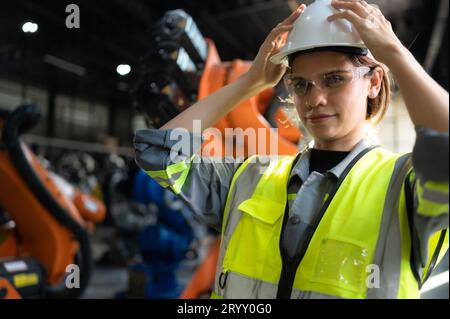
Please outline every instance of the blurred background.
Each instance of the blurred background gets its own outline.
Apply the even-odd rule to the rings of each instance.
[[[94,298],[154,298],[203,297],[208,295],[217,251],[217,234],[194,219],[188,207],[139,171],[134,162],[132,145],[134,130],[142,128],[159,127],[204,96],[229,82],[247,69],[267,34],[300,3],[293,0],[238,0],[216,1],[199,0],[129,1],[0,0],[0,125],[3,129],[0,186],[4,195],[0,207],[0,257],[17,256],[10,267],[21,270],[19,293],[24,296],[40,296],[51,287],[53,296],[73,296],[60,287],[65,275],[65,261],[76,261],[89,276],[84,277],[82,293],[73,297]],[[433,78],[448,91],[448,0],[379,0],[368,2],[377,4],[393,25],[394,31]],[[219,126],[242,127],[241,117],[258,118],[257,127],[279,128],[285,152],[289,153],[307,140],[307,135],[292,107],[281,102],[282,88],[277,88],[251,101],[249,107],[229,116]],[[393,101],[387,115],[380,126],[373,129],[374,137],[395,152],[411,151],[415,140],[414,128],[408,116],[401,94],[394,85]],[[422,291],[424,298],[448,298],[448,253]],[[58,216],[61,207],[71,211],[78,224]],[[26,150],[16,148],[18,140],[26,145]],[[5,276],[6,267],[0,267],[0,277]],[[35,217],[25,218],[23,211]],[[39,200],[33,203],[33,193]]]

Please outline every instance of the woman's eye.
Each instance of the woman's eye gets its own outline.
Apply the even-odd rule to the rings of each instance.
[[[296,90],[300,90],[303,91],[307,89],[308,83],[308,82],[303,80],[299,80],[294,82],[294,87]]]
[[[344,83],[345,82],[345,78],[343,76],[337,75],[330,75],[326,77],[325,77],[324,81],[326,86],[329,87],[333,87]]]

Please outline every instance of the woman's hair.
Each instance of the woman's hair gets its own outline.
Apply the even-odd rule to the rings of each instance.
[[[387,68],[383,65],[366,56],[356,55],[347,55],[351,62],[357,67],[362,66],[366,66],[371,68],[371,71],[377,67],[383,68],[383,77],[381,87],[377,97],[373,99],[367,98],[367,111],[366,120],[370,121],[370,123],[376,125],[382,120],[385,115],[390,104],[391,98],[391,80],[390,80]]]
[[[367,66],[373,70],[377,67],[383,68],[383,77],[381,86],[380,91],[377,97],[373,99],[367,98],[367,111],[366,120],[375,125],[381,122],[386,113],[391,101],[391,81],[389,76],[387,67],[380,63],[366,56],[361,55],[347,54],[347,56],[352,63],[357,67],[363,66]],[[289,56],[289,60],[288,64],[291,66],[295,58],[303,53],[296,53]],[[290,98],[286,101],[293,102],[293,98]],[[373,74],[371,71],[369,74]]]

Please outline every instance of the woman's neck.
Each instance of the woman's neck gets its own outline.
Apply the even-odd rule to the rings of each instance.
[[[340,151],[345,151],[349,152],[363,139],[365,135],[364,130],[353,134],[351,133],[343,137],[336,139],[328,139],[326,140],[314,139],[314,148],[319,150]]]

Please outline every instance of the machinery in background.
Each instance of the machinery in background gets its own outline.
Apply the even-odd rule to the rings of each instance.
[[[103,202],[106,208],[105,217],[97,229],[92,239],[93,253],[93,260],[99,267],[127,267],[130,263],[134,263],[140,254],[138,239],[139,234],[145,226],[155,222],[155,214],[144,205],[133,199],[133,186],[135,173],[138,169],[133,159],[112,153],[88,153],[84,151],[68,151],[55,148],[39,149],[48,160],[46,166],[73,185]]]
[[[181,10],[169,11],[161,20],[156,23],[153,31],[150,44],[152,48],[141,60],[141,78],[134,92],[137,109],[147,115],[154,126],[160,127],[192,104],[198,97],[198,86],[207,57],[208,47],[191,17]]]
[[[192,18],[182,10],[174,10],[166,13],[156,24],[153,30],[151,49],[142,59],[140,68],[141,77],[133,92],[135,99],[135,107],[147,116],[151,125],[155,127],[160,127],[194,103],[235,80],[249,69],[251,62],[240,60],[229,62],[221,61],[213,41],[209,39],[204,39]],[[204,142],[203,149],[207,146],[214,151],[207,154],[213,156],[226,156],[245,157],[253,154],[268,155],[275,155],[269,146],[275,144],[279,155],[293,154],[297,152],[297,145],[302,135],[300,131],[285,114],[277,91],[269,89],[243,102],[218,122],[214,125],[221,133],[219,139],[213,136]],[[251,128],[258,132],[257,136],[249,136],[247,141],[240,144],[226,147],[227,143],[234,142],[234,138],[227,138],[226,128],[240,128],[244,130]],[[248,145],[258,145],[256,150],[251,149]],[[275,128],[279,134],[273,134]],[[258,146],[264,144],[265,148]]]
[[[34,105],[23,105],[12,112],[0,110],[0,125],[2,129],[0,149],[0,219],[0,298],[34,298],[38,297],[55,298],[67,298],[80,297],[88,284],[92,268],[92,260],[89,233],[93,228],[95,223],[101,222],[105,215],[105,208],[102,202],[72,186],[62,179],[46,170],[35,155],[21,140],[20,135],[35,125],[41,116]],[[72,277],[75,288],[65,282],[71,274],[80,278]]]
[[[142,75],[133,92],[136,109],[147,116],[150,125],[156,128],[160,127],[194,103],[235,80],[249,69],[251,62],[239,60],[228,62],[221,61],[213,41],[203,37],[192,18],[182,10],[174,10],[166,13],[154,27],[150,52],[143,57],[140,70]],[[246,157],[253,154],[268,155],[280,155],[295,154],[299,151],[297,146],[302,136],[301,132],[286,115],[282,107],[283,105],[279,98],[282,92],[269,89],[243,102],[213,126],[219,130],[220,136],[209,136],[201,147],[202,152],[208,148],[207,156],[220,156]],[[206,257],[180,295],[181,298],[197,298],[208,295],[213,284],[220,242],[218,237],[209,248]],[[255,136],[249,136],[239,145],[234,137],[229,138],[227,128],[254,129],[259,133]],[[278,147],[275,151],[270,147],[274,144]],[[256,149],[249,145],[259,145]],[[272,133],[277,129],[277,134]]]
[[[198,234],[205,230],[205,226],[196,223],[190,210],[182,201],[169,191],[163,188],[140,169],[136,174],[134,186],[134,200],[146,206],[152,206],[157,213],[157,219],[155,223],[147,225],[140,233],[138,239],[142,261],[129,265],[129,285],[127,293],[127,298],[147,298],[151,299],[172,298],[178,298],[184,287],[179,281],[177,272],[182,261],[189,257],[189,252],[193,259],[197,253],[195,249],[191,249],[193,241],[203,236]]]
[[[101,200],[102,198],[101,186],[98,174],[100,170],[99,166],[95,158],[91,154],[84,152],[64,152],[60,157],[51,160],[54,164],[52,168],[55,172],[73,185],[82,190],[83,192],[91,194]]]
[[[102,266],[111,266],[126,267],[140,258],[139,240],[138,240],[140,232],[147,226],[156,222],[156,211],[145,205],[133,199],[134,176],[138,169],[134,163],[127,163],[125,159],[116,155],[110,155],[102,159],[102,164],[104,175],[98,178],[102,181],[102,191],[104,202],[107,208],[107,212],[105,220],[101,229],[108,230],[107,234],[99,241],[106,247],[98,260],[98,264]]]

